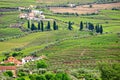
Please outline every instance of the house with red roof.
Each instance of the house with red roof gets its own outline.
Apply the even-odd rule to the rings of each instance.
[[[6,63],[13,63],[17,66],[23,65],[21,64],[23,63],[19,60],[18,60],[14,57],[10,57],[5,61],[3,62]]]
[[[16,66],[0,66],[0,72],[11,71],[12,71],[13,75],[13,77],[16,77]]]

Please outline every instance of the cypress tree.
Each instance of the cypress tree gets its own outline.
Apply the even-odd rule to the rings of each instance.
[[[56,26],[56,21],[54,21],[53,24],[53,30],[57,30],[56,28],[57,24]]]
[[[38,30],[40,30],[40,22],[38,22]]]
[[[99,29],[100,34],[104,33],[103,32],[102,24]]]
[[[72,30],[72,24],[69,20],[68,25],[68,29],[71,30]]]
[[[50,29],[50,21],[48,21],[47,28],[48,32]]]
[[[28,19],[28,29],[30,29],[30,21]]]
[[[41,22],[41,30],[43,33],[44,29],[44,25],[42,20]]]
[[[80,32],[83,28],[83,22],[81,20],[80,25]]]
[[[35,23],[32,23],[31,28],[32,32],[33,30],[37,30],[37,29],[34,24]]]
[[[94,27],[95,26],[91,23],[88,23],[88,29],[93,31]]]
[[[96,25],[95,30],[96,28],[96,33],[99,33],[100,29],[99,31],[100,27],[99,29],[99,25],[100,24]]]

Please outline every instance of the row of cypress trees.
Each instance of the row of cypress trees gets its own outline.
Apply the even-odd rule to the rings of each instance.
[[[88,24],[87,22],[83,24],[82,20],[79,25],[80,26],[79,29],[81,32],[83,30],[84,26],[86,26],[86,30],[87,29],[91,31],[96,31],[94,32],[102,34],[103,33],[103,29],[102,25],[97,24],[95,27],[94,24],[89,22]],[[44,31],[45,30],[49,31],[52,30],[51,28],[50,21],[48,21],[46,28],[44,28],[44,24],[43,21],[39,21],[38,23],[38,27],[35,26],[33,22],[31,25],[29,19],[28,22],[28,28],[32,30],[32,31],[37,30]],[[68,30],[72,30],[73,29],[72,25],[75,24],[73,22],[69,21],[68,24]],[[55,20],[53,23],[53,29],[54,30],[58,30],[58,26]],[[86,25],[84,25],[84,24],[85,24]]]
[[[50,25],[50,21],[49,20],[46,27],[44,27],[44,25],[43,21],[39,21],[38,24],[37,28],[34,23],[30,23],[29,19],[28,22],[28,29],[33,30],[31,31],[37,30],[42,31],[47,30],[48,31],[52,30]],[[58,26],[55,20],[53,23],[53,30],[58,30]]]
[[[96,31],[94,32],[102,34],[103,33],[103,29],[102,25],[97,24],[95,27],[93,23],[85,23],[86,29],[90,30],[91,31]],[[71,30],[73,29],[72,25],[75,24],[69,21],[68,24],[68,29]],[[84,25],[82,21],[81,21],[79,25],[80,26],[79,29],[81,32],[83,29]]]

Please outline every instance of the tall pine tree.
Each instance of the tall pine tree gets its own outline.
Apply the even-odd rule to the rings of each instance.
[[[57,30],[57,29],[56,26],[57,28],[56,22],[55,20],[53,23],[53,30]]]
[[[31,28],[32,32],[33,30],[37,30],[37,29],[34,24],[35,23],[32,23]]]
[[[28,19],[28,29],[30,29],[30,21]]]
[[[38,22],[38,30],[40,30],[40,22]]]
[[[80,31],[83,30],[83,22],[81,20],[80,25]]]
[[[72,24],[69,20],[68,25],[68,29],[71,30],[72,30]]]
[[[47,28],[48,32],[50,29],[50,21],[48,21]]]
[[[100,27],[99,29],[99,25],[100,24],[96,25],[95,29],[96,33],[99,33],[100,29],[99,31]]]
[[[41,30],[43,33],[44,29],[44,25],[42,20],[41,22]]]
[[[99,29],[100,34],[104,33],[103,32],[103,29],[102,24]]]

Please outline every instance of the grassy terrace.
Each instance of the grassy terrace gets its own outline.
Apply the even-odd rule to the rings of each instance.
[[[77,39],[69,39],[59,43],[56,45],[52,47],[48,48],[43,51],[39,52],[48,56],[48,63],[50,63],[49,65],[49,69],[62,69],[60,68],[65,69],[67,69],[85,67],[91,67],[89,68],[93,67],[94,68],[97,64],[98,62],[102,62],[115,63],[119,61],[120,60],[119,58],[120,54],[119,56],[120,51],[119,53],[120,46],[119,48],[120,43],[116,41],[120,41],[120,39],[118,35],[114,34],[103,34],[105,35],[100,35],[96,36],[83,38]]]
[[[15,7],[24,6],[28,6],[32,4],[35,4],[35,0],[0,0],[0,7]]]

